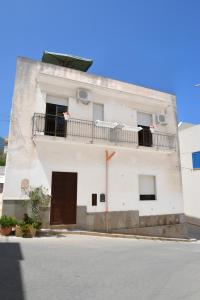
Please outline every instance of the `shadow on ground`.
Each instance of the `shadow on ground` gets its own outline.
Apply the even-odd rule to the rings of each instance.
[[[22,276],[20,268],[20,261],[23,260],[22,254],[21,252],[20,245],[17,243],[1,242],[0,245],[0,299],[5,300],[25,300],[24,296],[23,295],[23,287]]]

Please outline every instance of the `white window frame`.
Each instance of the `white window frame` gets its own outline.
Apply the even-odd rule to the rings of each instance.
[[[156,201],[158,200],[157,185],[157,176],[154,174],[139,174],[138,177],[138,192],[139,192],[138,194],[138,198],[140,202],[146,201],[150,202],[148,201]],[[143,200],[145,199],[141,200],[140,198],[140,194],[141,196],[140,191],[140,176],[149,176],[154,177],[154,186],[155,192],[154,190],[155,194],[155,199],[149,199]]]
[[[105,117],[104,119],[104,104],[102,103],[97,102],[93,102],[93,106],[92,113],[93,114],[92,117],[93,121],[97,121],[95,120],[94,119],[94,107],[95,105],[99,105],[103,107],[103,120],[99,120],[102,121],[104,121]]]

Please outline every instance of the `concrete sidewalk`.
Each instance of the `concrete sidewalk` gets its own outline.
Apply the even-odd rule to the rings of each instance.
[[[148,240],[156,240],[167,241],[186,242],[193,242],[197,240],[194,238],[186,238],[188,239],[182,238],[174,238],[158,237],[148,236],[134,235],[128,234],[108,233],[96,232],[77,230],[67,230],[63,229],[58,230],[54,229],[41,229],[39,235],[44,236],[53,235],[77,235],[96,236],[102,237],[121,238],[135,239]]]

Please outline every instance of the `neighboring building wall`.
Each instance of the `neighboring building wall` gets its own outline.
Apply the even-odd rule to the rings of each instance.
[[[93,120],[92,103],[88,105],[79,104],[76,100],[76,91],[78,87],[87,88],[91,91],[91,98],[92,102],[104,104],[104,121],[116,121],[137,126],[137,111],[155,114],[167,113],[168,126],[157,125],[157,130],[167,133],[177,135],[176,110],[175,97],[172,95],[117,81],[65,68],[33,61],[26,59],[18,58],[9,137],[6,174],[6,180],[4,192],[4,201],[5,211],[16,212],[22,215],[22,210],[14,208],[24,196],[20,186],[23,179],[28,179],[32,187],[42,185],[51,191],[51,175],[53,171],[78,172],[78,185],[77,206],[84,208],[87,214],[105,211],[105,203],[100,203],[99,198],[97,206],[91,206],[91,193],[105,193],[105,150],[116,151],[115,155],[109,163],[109,211],[134,211],[138,216],[179,215],[183,213],[183,205],[182,200],[179,155],[179,151],[158,151],[154,149],[145,149],[132,145],[121,146],[102,143],[94,144],[76,139],[72,142],[65,138],[41,136],[32,137],[32,118],[35,112],[40,113],[45,113],[48,95],[60,98],[60,104],[69,105],[69,111],[73,118],[89,120]],[[154,175],[156,179],[156,187],[157,201],[139,201],[139,175]]]
[[[200,169],[193,169],[192,154],[194,152],[200,151],[200,125],[194,125],[190,124],[190,126],[184,126],[184,123],[180,125],[179,130],[180,151],[181,157],[182,181],[183,189],[184,209],[188,222],[200,225],[200,203],[199,199],[200,195]]]
[[[2,205],[3,191],[5,180],[5,168],[4,166],[0,166],[0,217],[2,214]]]

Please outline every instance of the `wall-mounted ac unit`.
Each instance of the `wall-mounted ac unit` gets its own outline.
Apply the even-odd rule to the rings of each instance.
[[[166,115],[164,114],[159,114],[157,115],[156,116],[156,123],[162,125],[167,125]]]
[[[86,89],[81,88],[77,89],[77,101],[82,103],[86,105],[90,103],[91,102],[89,98],[90,98],[90,94],[88,90]]]

